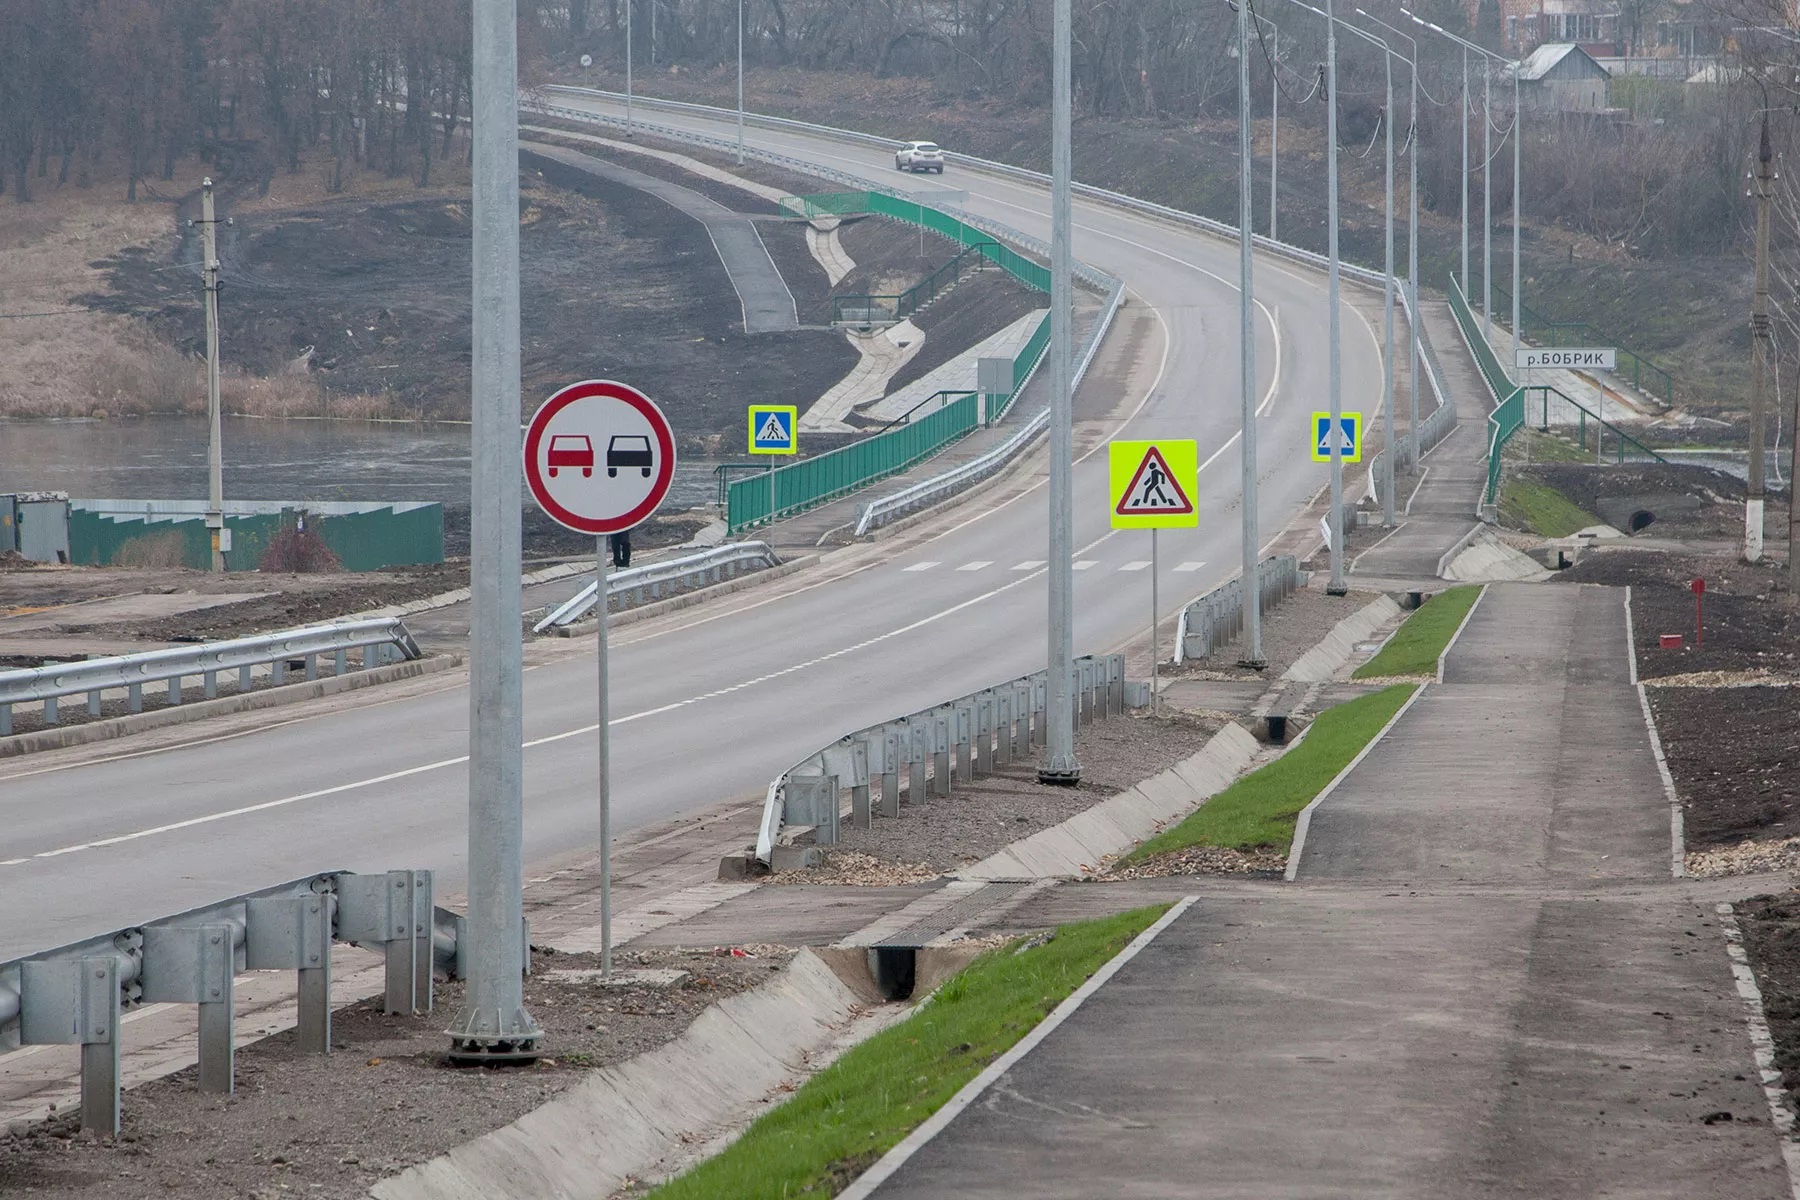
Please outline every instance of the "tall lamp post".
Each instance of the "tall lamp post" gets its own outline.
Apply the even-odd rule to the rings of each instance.
[[[1416,465],[1421,449],[1418,442],[1420,345],[1417,277],[1418,273],[1418,89],[1417,40],[1410,35],[1358,8],[1358,14],[1391,33],[1406,40],[1412,49],[1411,57],[1401,56],[1409,65],[1411,84],[1409,104],[1408,265],[1407,289],[1409,321],[1409,432],[1412,442],[1412,460]]]
[[[1244,616],[1245,624],[1244,655],[1240,664],[1258,669],[1266,665],[1262,650],[1260,621],[1261,596],[1258,576],[1260,543],[1257,485],[1256,375],[1253,270],[1251,115],[1249,56],[1252,15],[1248,0],[1238,0],[1239,120],[1240,163],[1238,232],[1240,273],[1241,520],[1242,586],[1245,590]],[[1274,226],[1274,198],[1272,174],[1271,207],[1271,232]]]
[[[1491,100],[1492,65],[1509,68],[1513,79],[1514,106],[1513,123],[1510,133],[1513,142],[1512,277],[1511,308],[1512,342],[1515,353],[1522,343],[1520,324],[1521,294],[1521,251],[1520,224],[1522,145],[1521,63],[1494,53],[1406,10],[1400,10],[1416,23],[1491,61],[1491,68],[1484,73],[1484,96]],[[1484,338],[1488,333],[1491,305],[1491,187],[1487,187],[1487,220],[1484,232]],[[1484,114],[1484,150],[1492,127],[1491,110]],[[1489,175],[1488,167],[1484,165],[1484,188]],[[1483,156],[1491,160],[1491,151]]]
[[[1271,73],[1271,153],[1268,236],[1271,241],[1278,241],[1278,181],[1279,101],[1281,90],[1277,74],[1280,50],[1280,31],[1277,23],[1262,15],[1253,12],[1249,15],[1270,28],[1274,36],[1274,48],[1268,51]]]
[[[737,135],[736,160],[738,165],[742,166],[744,162],[744,8],[743,0],[737,0]]]

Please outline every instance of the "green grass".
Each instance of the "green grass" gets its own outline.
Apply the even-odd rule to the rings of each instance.
[[[1568,537],[1581,529],[1602,523],[1599,518],[1585,511],[1551,486],[1515,476],[1506,479],[1503,484],[1499,511],[1502,522],[1548,537]]]
[[[653,1200],[743,1200],[833,1196],[930,1116],[1165,911],[1165,905],[1060,927],[1048,942],[1022,950],[1010,945],[983,955],[943,985],[913,1016],[860,1044],[800,1088],[791,1099],[758,1120],[724,1152],[649,1193]]]
[[[1399,684],[1326,710],[1310,725],[1303,739],[1274,762],[1244,777],[1203,805],[1181,823],[1146,841],[1122,861],[1128,863],[1201,844],[1245,851],[1270,847],[1285,847],[1291,842],[1297,814],[1349,763],[1412,695],[1417,685]]]
[[[1438,660],[1480,593],[1479,585],[1462,585],[1432,596],[1405,621],[1376,656],[1353,672],[1354,679],[1371,679],[1398,676],[1435,675]]]

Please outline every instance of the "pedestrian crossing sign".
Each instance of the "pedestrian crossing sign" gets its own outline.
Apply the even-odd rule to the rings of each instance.
[[[1200,523],[1194,497],[1197,493],[1198,458],[1196,441],[1164,439],[1153,441],[1113,441],[1109,446],[1111,525],[1115,528],[1194,528]]]
[[[1360,436],[1362,414],[1347,412],[1339,413],[1337,430],[1334,435],[1331,413],[1317,410],[1313,415],[1312,460],[1318,462],[1331,462],[1335,451],[1340,462],[1356,463],[1362,460],[1362,444]]]
[[[753,455],[797,455],[797,438],[796,434],[797,408],[793,406],[769,405],[751,405],[748,410],[749,453]]]

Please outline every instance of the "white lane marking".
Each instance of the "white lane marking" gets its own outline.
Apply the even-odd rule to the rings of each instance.
[[[0,866],[7,866],[20,865],[29,861],[27,858],[15,858],[7,860],[0,861]]]
[[[1025,560],[1015,565],[1010,569],[1015,572],[1024,571],[1033,571],[1045,565],[1047,560]]]
[[[1151,564],[1149,560],[1135,560],[1122,565],[1117,569],[1124,572],[1134,572],[1143,570],[1149,567]]]
[[[1084,560],[1076,560],[1072,565],[1072,569],[1076,571],[1084,571],[1092,568],[1098,564],[1096,560]]]
[[[939,561],[924,561],[908,566],[902,569],[907,572],[919,572],[929,570],[939,565]]]
[[[993,565],[992,560],[974,560],[956,568],[957,571],[964,572],[970,572],[979,571],[989,566]]]
[[[470,756],[462,755],[331,787],[37,853],[30,859],[50,859],[81,851],[102,848],[340,794],[468,763]],[[720,689],[614,719],[608,725],[618,726],[677,710],[734,693],[826,663],[917,630],[1033,580],[1040,572],[1036,571],[896,629],[782,669]],[[597,732],[596,723],[523,742],[523,748],[529,749]],[[1110,531],[1081,549],[1087,551],[1111,539],[1116,531]],[[30,860],[16,860],[12,865]]]
[[[1198,571],[1205,566],[1205,561],[1188,561],[1179,564],[1173,569],[1178,573],[1189,573]]]

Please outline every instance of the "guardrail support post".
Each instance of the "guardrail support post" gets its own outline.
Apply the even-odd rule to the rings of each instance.
[[[993,755],[995,700],[992,692],[982,694],[976,698],[974,712],[975,771],[983,777],[993,774]]]
[[[179,706],[182,701],[182,678],[178,675],[167,680],[167,699],[170,707]]]
[[[933,770],[933,790],[936,795],[947,797],[952,794],[951,744],[953,733],[953,718],[949,710],[939,709],[932,715],[932,747],[934,755]]]
[[[921,804],[926,802],[928,795],[926,768],[930,755],[930,730],[924,718],[915,718],[910,730],[910,750],[907,797],[910,803]]]
[[[120,1131],[118,1026],[121,1004],[118,956],[102,955],[73,960],[27,961],[19,965],[19,1044],[76,1044],[80,1046],[80,1128],[112,1136]]]
[[[306,895],[246,898],[245,967],[252,970],[297,970],[298,980],[297,1044],[302,1053],[326,1054],[330,1053],[330,971],[336,898],[327,892]]]
[[[305,679],[313,682],[318,676],[318,656],[310,653],[303,656]]]
[[[390,1014],[429,1013],[433,1007],[432,972],[432,875],[430,871],[392,871],[382,875],[346,875],[338,877],[338,939],[362,945],[382,944],[386,963],[385,1011]]]
[[[98,690],[87,692],[87,711],[89,716],[96,717],[101,716],[102,692]]]
[[[341,648],[336,651],[335,662],[335,676],[342,676],[346,674],[348,667],[348,648]]]
[[[59,723],[58,698],[54,696],[49,696],[44,699],[42,708],[43,720],[46,725],[55,725]]]
[[[1014,693],[1012,688],[1002,688],[993,693],[994,746],[992,760],[996,768],[1011,765],[1015,730],[1013,718],[1014,706],[1013,701]]]
[[[899,771],[905,741],[901,735],[892,725],[882,731],[883,744],[881,796],[880,813],[886,817],[897,818],[899,814],[900,799],[899,794]]]
[[[145,1003],[196,1004],[199,1010],[198,1088],[203,1092],[228,1095],[233,1089],[233,981],[238,965],[238,941],[243,930],[233,922],[220,921],[196,926],[148,926],[143,929],[142,998]]]
[[[207,671],[202,674],[203,688],[203,698],[209,700],[217,698],[217,671]]]
[[[1076,685],[1078,692],[1077,705],[1079,712],[1078,728],[1091,725],[1094,719],[1093,696],[1093,663],[1091,659],[1078,659],[1075,665],[1077,674]]]
[[[975,719],[973,705],[964,703],[956,706],[952,711],[951,717],[953,724],[956,748],[956,774],[959,781],[965,783],[973,782],[974,776]]]
[[[240,694],[249,692],[252,688],[252,666],[246,665],[240,667],[238,673],[238,690]]]

